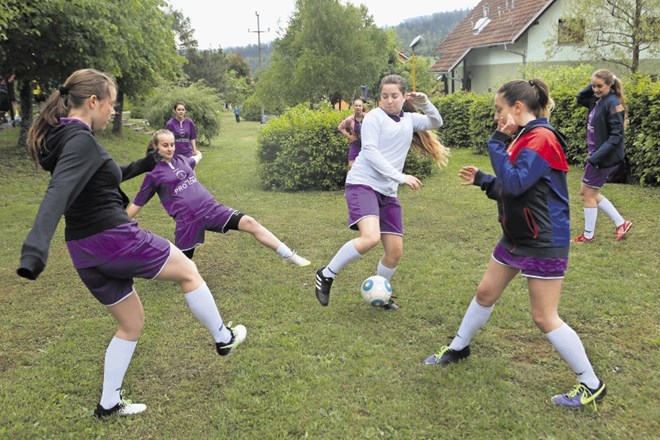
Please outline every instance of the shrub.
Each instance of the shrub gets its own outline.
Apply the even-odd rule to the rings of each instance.
[[[469,109],[469,135],[472,151],[478,154],[487,154],[487,141],[497,126],[494,120],[493,94],[480,94],[472,97]]]
[[[220,133],[220,120],[218,111],[223,108],[222,102],[214,89],[208,87],[202,82],[197,82],[188,87],[173,85],[157,88],[152,96],[145,101],[141,112],[152,127],[157,128],[163,127],[168,120],[173,116],[173,106],[175,102],[182,101],[186,103],[187,112],[186,116],[195,122],[198,138],[197,142],[203,145],[210,145],[210,141]]]
[[[470,105],[476,94],[462,91],[450,95],[446,95],[441,98],[435,103],[440,111],[443,118],[444,124],[440,131],[440,136],[443,144],[450,148],[468,148],[472,146],[470,136]]]
[[[322,105],[318,110],[310,110],[307,104],[299,104],[278,117],[271,119],[258,135],[258,159],[260,166],[260,176],[264,189],[284,191],[325,190],[338,190],[343,188],[347,170],[347,155],[348,147],[345,137],[336,129],[340,122],[353,112],[348,110],[339,112],[335,111],[328,105]],[[404,172],[423,178],[431,174],[434,164],[432,159],[417,154],[411,151],[408,156]]]
[[[625,138],[626,146],[626,153],[630,166],[630,173],[634,180],[642,184],[654,186],[660,185],[660,140],[658,134],[660,130],[660,83],[651,81],[649,77],[634,77],[631,82],[624,85],[629,120]]]

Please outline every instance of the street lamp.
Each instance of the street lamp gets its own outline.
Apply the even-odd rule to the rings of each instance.
[[[417,35],[410,44],[409,47],[411,48],[412,52],[412,91],[415,92],[416,90],[416,82],[415,59],[415,52],[414,50],[416,46],[420,44],[422,40],[422,35]]]

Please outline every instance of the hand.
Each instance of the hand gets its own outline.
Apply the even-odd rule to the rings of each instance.
[[[405,94],[405,99],[407,100],[416,106],[421,106],[427,103],[428,101],[427,95],[423,93],[419,92],[410,92]]]
[[[513,118],[511,114],[507,114],[506,116],[501,116],[498,121],[498,126],[497,130],[510,136],[512,136],[518,129],[518,125]]]
[[[410,175],[404,175],[405,179],[405,184],[409,186],[413,189],[415,190],[419,190],[421,188],[422,184],[420,180],[414,176]]]
[[[479,170],[476,166],[464,166],[459,172],[459,177],[465,181],[460,183],[462,186],[466,186],[474,184],[474,179],[476,174]]]
[[[348,138],[349,142],[353,142],[358,140],[359,138],[355,135],[351,134],[353,135],[349,135]]]

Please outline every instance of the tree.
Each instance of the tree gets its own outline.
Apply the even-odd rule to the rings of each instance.
[[[370,84],[385,70],[394,47],[386,33],[378,28],[364,6],[357,7],[350,4],[344,5],[337,0],[297,0],[294,12],[284,35],[275,41],[270,65],[257,84],[257,94],[264,104],[272,104],[277,107],[284,103],[291,105],[307,101],[311,106],[336,94],[345,98],[352,97],[361,84]]]
[[[184,55],[189,62],[182,67],[187,76],[189,81],[193,83],[203,80],[209,86],[220,92],[224,90],[225,86],[224,76],[227,68],[227,58],[221,49],[211,49],[199,51],[195,49],[184,51]]]
[[[121,111],[124,93],[134,97],[147,92],[160,77],[172,77],[180,68],[181,59],[177,56],[174,45],[174,37],[169,17],[165,11],[166,3],[162,0],[118,0],[111,2],[99,2],[95,0],[42,0],[38,2],[22,2],[4,31],[6,39],[0,39],[0,65],[7,66],[17,75],[22,119],[18,145],[23,146],[32,117],[32,90],[34,82],[47,90],[61,83],[76,69],[91,67],[105,71],[115,76],[119,84],[118,97]]]
[[[227,70],[236,72],[237,76],[246,78],[250,76],[250,69],[247,62],[243,56],[239,53],[233,53],[227,55]]]
[[[660,0],[574,0],[564,3],[564,9],[559,28],[545,43],[548,57],[560,49],[560,43],[575,44],[575,48],[588,60],[599,60],[611,62],[626,67],[632,74],[639,71],[641,54],[646,53],[650,58],[660,54]]]

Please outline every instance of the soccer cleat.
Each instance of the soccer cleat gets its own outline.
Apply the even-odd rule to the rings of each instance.
[[[556,404],[562,406],[574,408],[585,406],[591,403],[593,403],[595,411],[597,409],[596,402],[601,401],[607,392],[604,383],[601,381],[599,385],[596,389],[590,389],[584,383],[579,383],[574,389],[567,393],[553,396],[551,400]]]
[[[623,239],[626,235],[632,226],[632,222],[628,221],[624,221],[624,223],[618,227],[616,229],[616,240],[619,241]]]
[[[586,243],[595,241],[595,235],[590,238],[585,237],[584,233],[581,233],[581,234],[572,240],[570,241],[573,243]]]
[[[289,257],[282,258],[284,259],[282,260],[286,263],[295,265],[299,267],[303,267],[307,266],[311,264],[308,260],[300,256],[294,251]]]
[[[230,322],[226,327],[230,332],[232,336],[230,342],[224,343],[220,342],[216,343],[216,350],[220,356],[226,356],[230,354],[233,350],[245,340],[247,335],[247,331],[246,327],[242,325],[238,325],[235,327],[231,327],[232,323]]]
[[[400,305],[397,304],[392,300],[396,297],[392,296],[388,301],[387,304],[383,305],[383,308],[387,310],[398,310],[401,308]]]
[[[330,290],[334,279],[329,277],[325,277],[322,272],[324,268],[319,268],[316,273],[316,279],[315,290],[316,296],[319,302],[323,306],[327,306],[329,302]]]
[[[441,347],[439,352],[430,356],[423,361],[423,365],[444,365],[457,362],[468,357],[470,354],[470,347],[469,345],[464,348],[460,350],[454,350],[446,346]]]
[[[112,415],[127,416],[138,414],[146,410],[147,406],[144,404],[133,403],[129,400],[123,398],[123,389],[120,394],[122,395],[120,402],[110,409],[106,409],[99,404],[94,411],[94,415],[98,418],[102,418],[107,417]]]

